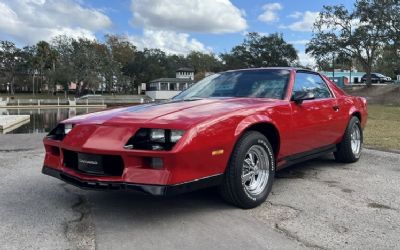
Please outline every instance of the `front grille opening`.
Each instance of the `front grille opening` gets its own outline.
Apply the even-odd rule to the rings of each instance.
[[[78,170],[78,153],[76,152],[71,151],[67,150],[63,150],[64,160],[64,166],[75,170]]]
[[[123,160],[121,156],[104,155],[103,158],[103,163],[104,163],[103,167],[105,175],[116,176],[122,176],[123,172],[124,166]]]
[[[64,163],[63,165],[68,168],[87,174],[93,175],[110,176],[122,176],[124,168],[124,164],[123,160],[121,156],[109,155],[101,155],[102,159],[102,172],[100,173],[96,173],[96,174],[83,171],[79,169],[78,157],[78,153],[73,151],[67,150],[63,150],[64,158]]]

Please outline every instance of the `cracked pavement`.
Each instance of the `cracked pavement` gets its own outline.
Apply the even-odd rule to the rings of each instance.
[[[213,189],[167,198],[158,198],[131,192],[108,192],[84,191],[40,173],[43,159],[42,135],[0,135],[0,249],[193,249],[355,249],[400,249],[400,154],[365,149],[359,162],[351,165],[338,164],[329,156],[293,166],[277,173],[272,191],[267,201],[260,207],[250,210],[242,210],[224,204]]]

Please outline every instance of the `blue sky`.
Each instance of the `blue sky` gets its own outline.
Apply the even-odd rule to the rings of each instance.
[[[133,0],[121,0],[117,1],[105,0],[0,0],[0,39],[14,40],[18,45],[31,44],[41,40],[49,40],[53,37],[60,34],[66,34],[70,36],[102,40],[105,34],[110,33],[124,35],[140,49],[144,47],[161,48],[167,52],[185,54],[192,50],[198,50],[216,53],[228,51],[243,40],[246,32],[254,31],[266,34],[277,32],[282,33],[287,42],[293,43],[299,54],[301,62],[305,64],[313,62],[304,52],[305,43],[311,38],[311,32],[312,24],[323,5],[342,4],[351,9],[354,1],[322,0],[297,1],[293,0],[272,1],[258,0]]]

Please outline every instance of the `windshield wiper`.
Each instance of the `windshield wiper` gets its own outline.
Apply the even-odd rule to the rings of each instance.
[[[181,99],[184,101],[195,101],[204,99],[205,98],[195,97],[190,97],[192,98]]]
[[[192,98],[187,98],[183,99],[171,100],[167,102],[169,103],[184,102],[195,101],[204,99],[205,98],[194,97],[190,97]]]

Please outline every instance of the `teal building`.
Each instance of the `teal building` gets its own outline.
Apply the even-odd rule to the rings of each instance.
[[[336,79],[342,78],[343,79],[344,77],[344,84],[346,84],[361,83],[361,79],[364,74],[366,74],[365,72],[345,71],[335,71],[334,73],[331,71],[322,71],[320,73],[325,75],[331,79],[334,77],[336,83]]]

